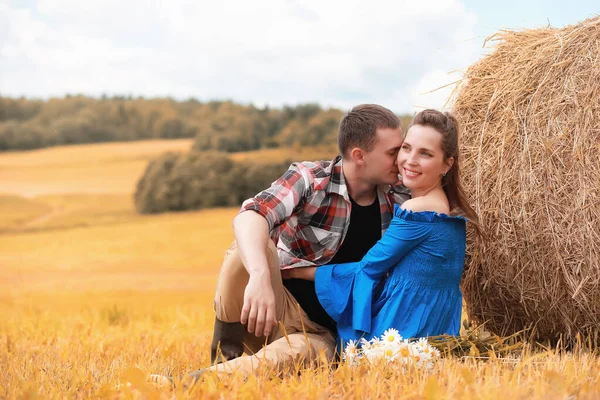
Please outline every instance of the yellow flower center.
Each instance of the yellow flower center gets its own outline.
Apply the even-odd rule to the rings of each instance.
[[[393,355],[393,351],[391,349],[387,349],[385,352],[385,355],[391,357]]]
[[[404,357],[408,357],[409,355],[409,351],[407,347],[403,347],[400,351],[400,354]]]
[[[390,335],[387,337],[388,342],[393,342],[394,340],[394,336]]]

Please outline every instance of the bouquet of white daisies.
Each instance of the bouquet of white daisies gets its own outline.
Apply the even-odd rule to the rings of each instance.
[[[396,329],[387,329],[380,338],[375,337],[369,341],[363,338],[358,341],[351,340],[344,345],[343,355],[343,359],[351,365],[355,365],[359,363],[361,359],[365,359],[371,362],[376,362],[383,361],[397,363],[403,366],[414,366],[421,369],[431,369],[440,355],[439,351],[428,343],[427,339],[422,338],[417,341],[409,341],[402,338]]]

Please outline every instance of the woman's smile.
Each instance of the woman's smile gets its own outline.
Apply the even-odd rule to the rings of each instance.
[[[410,170],[406,168],[404,168],[405,176],[406,177],[412,178],[421,175],[421,173],[416,171]]]

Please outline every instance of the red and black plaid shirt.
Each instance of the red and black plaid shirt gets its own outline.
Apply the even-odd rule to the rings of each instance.
[[[342,169],[342,159],[339,155],[332,161],[305,162],[292,164],[288,170],[268,188],[243,203],[240,212],[252,210],[265,217],[268,222],[272,239],[276,243],[282,269],[305,266],[324,265],[331,260],[341,245],[350,223],[351,205]],[[382,236],[392,219],[394,203],[402,204],[410,196],[406,190],[396,191],[389,187],[377,189],[381,213],[381,224]]]

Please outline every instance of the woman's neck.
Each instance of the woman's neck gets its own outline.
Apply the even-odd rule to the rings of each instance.
[[[442,183],[439,183],[429,188],[417,189],[411,189],[411,196],[412,198],[423,197],[433,195],[438,195],[443,194],[445,198],[445,193],[441,184]]]

